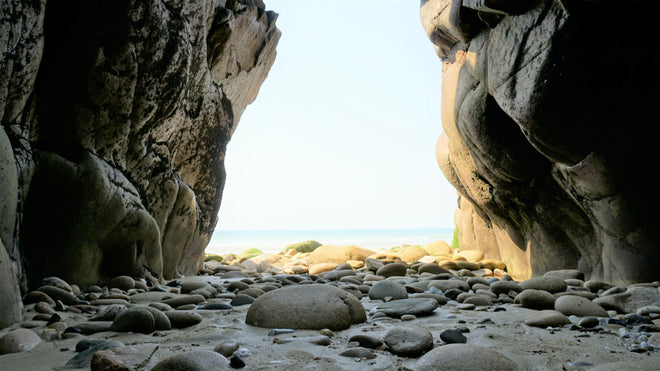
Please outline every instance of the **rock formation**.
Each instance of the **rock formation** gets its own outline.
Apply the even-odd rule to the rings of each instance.
[[[18,295],[18,284],[31,287],[41,285],[41,278],[56,275],[84,287],[121,274],[170,278],[180,274],[196,273],[204,250],[216,225],[225,176],[223,162],[226,146],[246,106],[253,101],[274,60],[280,32],[275,26],[277,14],[266,10],[262,0],[130,1],[48,1],[9,0],[0,2],[0,179],[0,288],[4,303],[21,303],[9,294]],[[12,321],[1,306],[0,327]]]
[[[443,63],[442,116],[443,133],[437,144],[437,160],[443,172],[459,193],[459,206],[455,217],[458,244],[462,247],[482,249],[487,257],[504,260],[514,276],[522,278],[539,275],[552,269],[577,267],[593,279],[624,283],[659,280],[660,276],[654,266],[660,259],[658,218],[652,160],[657,157],[651,129],[659,116],[660,89],[653,71],[657,68],[658,48],[653,47],[657,32],[653,25],[659,6],[655,1],[473,0],[421,0],[421,20]]]

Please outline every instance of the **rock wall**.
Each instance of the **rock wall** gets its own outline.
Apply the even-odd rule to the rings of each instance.
[[[513,275],[522,278],[539,275],[550,269],[579,268],[592,278],[619,283],[648,282],[660,279],[655,265],[660,257],[656,187],[653,180],[653,159],[658,158],[651,129],[658,121],[660,90],[655,70],[660,52],[653,45],[657,35],[654,18],[659,6],[655,1],[519,0],[495,1],[421,0],[421,20],[443,64],[441,116],[444,131],[436,147],[437,160],[443,172],[459,193],[459,207],[456,214],[457,241],[461,247],[482,249],[487,257],[505,260]]]
[[[0,284],[0,292],[17,292],[17,283],[32,287],[40,285],[42,277],[55,275],[82,287],[121,274],[171,278],[179,274],[195,274],[216,223],[225,177],[223,162],[226,146],[246,106],[253,101],[275,58],[275,48],[281,34],[274,24],[278,14],[266,10],[262,0],[190,0],[44,1],[10,0],[0,2],[0,161],[0,242],[4,253],[0,254],[0,276],[14,282]]]

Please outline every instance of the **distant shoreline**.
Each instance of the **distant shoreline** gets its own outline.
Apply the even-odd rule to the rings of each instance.
[[[307,230],[216,230],[212,236],[211,240],[205,251],[208,254],[225,255],[231,253],[237,254],[251,248],[256,248],[266,253],[277,253],[281,251],[287,246],[292,244],[310,240],[314,240],[326,245],[354,245],[371,249],[388,249],[392,247],[406,245],[425,245],[440,240],[450,243],[453,235],[453,228],[409,228],[407,229],[351,229],[339,230],[329,229]]]

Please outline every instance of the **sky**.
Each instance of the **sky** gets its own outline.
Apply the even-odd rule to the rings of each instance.
[[[217,230],[385,229],[424,228],[452,228],[457,196],[435,162],[435,144],[442,131],[440,117],[441,63],[423,29],[419,17],[419,1],[399,0],[265,0],[267,9],[280,14],[276,24],[282,33],[275,62],[256,99],[245,111],[227,149],[225,163],[227,175]]]

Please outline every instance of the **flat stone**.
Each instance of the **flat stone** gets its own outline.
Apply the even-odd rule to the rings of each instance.
[[[657,301],[660,301],[660,295],[658,292],[657,288],[649,287],[628,287],[626,292],[617,294],[609,295],[595,299],[592,301],[607,310],[615,310],[620,313],[635,313],[640,308],[651,305]]]
[[[86,322],[80,323],[75,326],[77,328],[85,335],[90,335],[95,333],[102,332],[110,331],[110,327],[112,326],[113,321],[94,321],[92,322]]]
[[[427,353],[418,360],[415,365],[414,370],[419,371],[433,371],[445,368],[456,370],[479,370],[502,371],[511,371],[519,369],[517,364],[502,354],[487,348],[465,344],[451,344],[438,347]]]
[[[236,306],[249,305],[253,303],[256,299],[253,297],[248,295],[242,294],[237,294],[231,301],[231,306]]]
[[[527,317],[524,321],[525,324],[529,326],[536,327],[546,328],[547,327],[558,327],[572,323],[564,314],[554,310],[542,310]]]
[[[567,285],[562,278],[551,276],[542,276],[540,277],[536,277],[520,282],[520,285],[523,290],[529,289],[533,289],[546,291],[552,294],[553,293],[561,292],[566,291]]]
[[[228,358],[232,356],[234,352],[238,350],[239,349],[239,345],[238,341],[234,340],[228,340],[216,346],[213,350],[215,352],[222,354],[223,356]]]
[[[37,290],[27,293],[23,298],[23,303],[26,305],[34,303],[43,302],[45,302],[50,305],[55,305],[55,301],[49,296],[45,293]]]
[[[173,370],[200,371],[219,370],[229,368],[229,360],[219,353],[207,350],[201,350],[197,351],[189,351],[171,356],[161,361],[155,365],[152,371],[169,371]]]
[[[162,303],[169,305],[174,308],[185,305],[192,304],[198,304],[206,300],[204,296],[197,294],[192,295],[181,295],[174,298],[163,300]]]
[[[379,281],[373,284],[370,290],[368,295],[371,300],[382,300],[389,296],[392,300],[403,299],[408,298],[408,294],[405,287],[401,284],[397,282],[390,280],[382,280],[384,281]]]
[[[91,370],[100,370],[117,371],[122,370],[131,371],[148,362],[151,357],[158,348],[158,344],[141,344],[119,347],[111,349],[97,351],[92,355],[91,366]]]
[[[418,317],[422,316],[429,315],[438,307],[438,303],[435,299],[429,298],[410,298],[406,299],[395,300],[377,305],[377,311],[384,313],[387,317],[399,318],[403,315],[408,314],[414,315]]]
[[[326,285],[311,284],[307,285],[289,286],[268,292],[256,299],[249,308],[246,317],[246,323],[253,326],[271,328],[313,329],[318,330],[326,328],[333,330],[340,330],[348,328],[353,324],[366,321],[366,314],[362,305],[353,295],[337,287]]]
[[[572,279],[582,280],[583,281],[585,277],[584,272],[580,271],[576,269],[563,269],[559,270],[555,270],[547,271],[543,276],[550,276],[559,278],[563,280]]]
[[[470,290],[470,288],[466,281],[459,279],[450,279],[446,280],[433,280],[429,285],[429,287],[435,287],[440,290],[444,292],[451,289],[457,289],[466,292]]]
[[[406,357],[417,357],[427,352],[433,348],[433,337],[427,329],[419,327],[406,327],[404,328],[393,328],[388,331],[384,337],[384,342],[388,347],[389,351],[396,355]]]
[[[491,283],[490,287],[491,291],[497,295],[503,294],[507,294],[511,291],[518,292],[518,293],[523,291],[523,289],[519,283],[515,281],[505,281],[502,280]]]
[[[163,312],[170,321],[172,328],[176,328],[179,329],[188,327],[193,326],[203,321],[203,319],[201,315],[197,313],[189,311],[169,311]]]
[[[555,310],[568,316],[573,315],[581,317],[593,316],[598,317],[608,317],[607,311],[604,308],[588,299],[578,296],[567,295],[559,297],[555,302],[554,307]]]
[[[0,354],[17,353],[31,350],[43,340],[34,331],[23,328],[19,328],[6,334],[0,338]]]
[[[358,347],[354,347],[356,348],[350,348],[344,351],[339,354],[341,356],[353,358],[364,359],[372,359],[376,358],[376,354],[371,350],[366,348]]]
[[[59,300],[66,305],[72,305],[78,303],[78,298],[70,292],[54,286],[41,286],[36,290],[46,294],[55,301]]]

